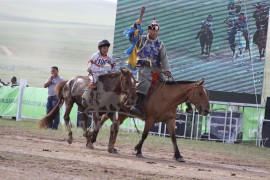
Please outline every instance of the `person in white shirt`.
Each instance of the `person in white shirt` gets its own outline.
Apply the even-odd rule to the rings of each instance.
[[[96,83],[98,78],[100,75],[108,73],[108,71],[105,67],[106,64],[109,64],[111,67],[111,71],[115,71],[115,64],[112,57],[108,54],[110,43],[109,41],[104,39],[105,40],[101,40],[98,44],[98,47],[99,51],[93,54],[88,63],[88,67],[87,71],[89,72],[89,76],[90,82],[89,87],[92,89],[96,87]]]

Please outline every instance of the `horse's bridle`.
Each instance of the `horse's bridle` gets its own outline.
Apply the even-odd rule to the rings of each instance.
[[[131,100],[132,99],[131,96],[131,92],[134,88],[136,91],[136,87],[127,87],[125,88],[126,85],[123,85],[124,82],[122,81],[124,77],[126,80],[126,78],[123,74],[122,72],[120,75],[120,82],[121,92],[126,95],[128,99],[127,101]],[[132,76],[132,75],[131,73],[128,78],[135,80],[133,81],[136,82],[135,78]]]
[[[196,85],[196,82],[192,88],[192,90],[189,94],[187,93],[186,92],[186,96],[189,102],[193,102],[191,103],[194,104],[196,106],[200,106],[199,103],[204,103],[207,101],[193,101],[194,99],[194,89],[199,87],[200,86]],[[207,90],[203,87],[203,88],[205,91],[208,97],[209,97],[209,94]]]

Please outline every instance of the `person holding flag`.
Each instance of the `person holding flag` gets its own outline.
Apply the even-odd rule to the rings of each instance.
[[[130,56],[128,61],[128,65],[132,70],[138,68],[139,73],[138,74],[138,80],[139,82],[136,89],[137,95],[137,99],[135,103],[130,110],[139,115],[142,115],[140,105],[143,100],[146,96],[151,85],[153,73],[155,77],[158,72],[158,79],[165,80],[164,75],[168,77],[172,77],[170,70],[167,53],[166,49],[162,41],[158,40],[158,34],[160,29],[159,25],[154,17],[153,22],[148,26],[148,32],[146,35],[142,35],[142,30],[141,25],[143,13],[144,13],[145,7],[142,7],[140,17],[131,27],[130,29],[124,32],[129,39],[132,45],[126,52]]]

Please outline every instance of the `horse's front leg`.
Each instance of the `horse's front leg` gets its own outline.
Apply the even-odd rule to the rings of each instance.
[[[136,152],[137,150],[136,156],[139,157],[143,157],[142,152],[142,146],[144,142],[144,141],[147,137],[150,130],[154,123],[154,121],[149,119],[148,117],[145,122],[144,130],[142,134],[142,137],[138,144],[136,145],[134,149],[135,149]]]
[[[208,46],[208,56],[210,56],[211,48],[212,44],[211,42]]]
[[[80,108],[79,106],[78,111],[80,112],[79,116],[80,116],[79,126],[81,126],[83,130],[83,133],[84,137],[87,131],[87,127],[88,129],[87,124],[88,126],[87,119],[88,121],[88,116],[87,112],[85,112],[84,108]]]
[[[235,44],[231,44],[230,47],[233,54],[232,56],[234,59],[235,51]]]
[[[114,147],[115,141],[116,143],[116,138],[119,131],[119,122],[116,120],[115,119],[112,125],[111,124],[110,132],[110,136],[109,140],[108,151],[109,153],[113,153],[117,154],[118,152]]]
[[[205,54],[204,49],[205,45],[204,42],[201,42],[201,55]]]
[[[103,115],[101,118],[97,117],[94,112],[93,119],[93,127],[94,131],[92,132],[91,143],[97,142],[96,141],[96,139],[99,132],[99,130],[101,127],[98,123],[102,118],[102,117],[104,117]],[[106,117],[105,119],[107,120]]]
[[[79,123],[81,126],[83,130],[83,135],[86,139],[86,147],[90,149],[93,149],[94,147],[92,143],[91,144],[91,140],[92,134],[91,136],[87,129],[88,127],[88,115],[86,111],[83,110],[85,109],[80,109],[79,107],[79,111],[83,113],[80,114],[81,118],[81,121]]]
[[[175,119],[173,118],[169,120],[166,123],[168,130],[170,134],[173,145],[174,151],[174,158],[177,160],[175,161],[181,162],[185,162],[184,158],[181,155],[178,147],[176,138],[175,133]]]
[[[85,132],[86,141],[87,139],[86,147],[90,149],[93,149],[94,148],[93,143],[96,142],[97,134],[98,136],[100,126],[98,125],[98,121],[99,119],[95,114],[94,112],[92,121],[93,125],[93,129],[95,129],[91,132],[90,130],[87,130],[86,134]]]
[[[210,45],[206,44],[206,53],[204,54],[209,55],[209,46]]]
[[[261,61],[262,55],[262,50],[263,49],[259,48],[259,55]]]
[[[108,148],[108,152],[111,153],[117,153],[119,152],[115,149],[114,145],[115,146],[116,139],[119,131],[119,127],[123,122],[126,118],[126,116],[124,115],[119,115],[118,118],[113,115],[110,115],[110,118],[113,119],[113,124],[111,126],[110,131],[110,135]]]

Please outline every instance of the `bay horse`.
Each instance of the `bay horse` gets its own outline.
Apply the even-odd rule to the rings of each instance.
[[[258,47],[260,59],[261,61],[261,58],[265,56],[266,43],[267,37],[267,32],[265,26],[261,26],[261,28],[256,31],[253,37],[253,43],[255,43]]]
[[[51,123],[55,114],[58,112],[63,103],[65,103],[66,109],[64,115],[65,124],[67,128],[68,132],[68,143],[71,144],[73,140],[72,132],[70,125],[70,113],[75,102],[78,106],[78,110],[82,116],[82,126],[87,142],[86,147],[93,148],[92,141],[96,141],[89,138],[87,131],[87,127],[88,111],[97,111],[94,106],[90,105],[86,107],[82,103],[82,95],[87,88],[89,84],[89,76],[78,76],[73,78],[68,81],[63,81],[57,84],[55,90],[57,94],[59,101],[57,105],[43,118],[39,122],[39,127],[42,129],[46,129]],[[129,107],[129,104],[133,104],[135,100],[136,94],[135,88],[136,82],[130,70],[121,68],[119,72],[112,73],[99,76],[99,79],[97,83],[97,90],[95,91],[97,96],[106,97],[100,100],[96,98],[95,100],[99,105],[98,107],[102,108],[103,112],[101,115],[104,115],[110,111],[108,108],[111,108],[112,104],[114,112],[118,108],[117,105],[122,107],[126,106]],[[94,116],[94,120],[99,117]]]
[[[212,44],[213,40],[213,34],[211,30],[204,25],[203,25],[201,29],[197,34],[197,35],[195,39],[200,39],[201,51],[201,55],[203,55],[204,54],[209,56],[210,54]]]
[[[210,106],[209,107],[209,102],[207,90],[203,87],[204,79],[197,82],[191,81],[174,81],[158,82],[151,91],[149,96],[147,97],[147,101],[142,103],[141,105],[143,108],[146,116],[138,116],[132,112],[128,109],[123,109],[119,112],[117,124],[115,125],[115,129],[111,131],[108,150],[110,152],[117,152],[114,147],[116,141],[118,130],[118,126],[122,124],[124,120],[128,117],[132,117],[136,116],[141,119],[145,121],[145,124],[141,139],[135,147],[136,155],[138,157],[143,157],[142,152],[142,146],[144,142],[147,137],[150,130],[154,123],[162,122],[166,124],[172,140],[174,151],[174,157],[177,161],[182,162],[186,161],[181,155],[176,141],[175,130],[176,121],[175,121],[177,109],[178,105],[188,101],[193,104],[198,111],[198,113],[204,115],[204,116],[208,115]],[[112,118],[113,112],[104,117],[98,122],[100,127],[108,118]],[[93,133],[92,136],[97,136],[97,133]]]

